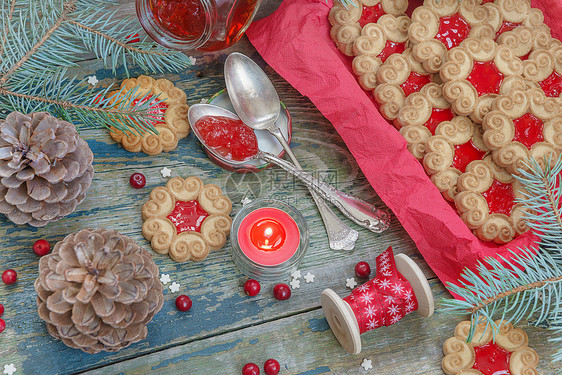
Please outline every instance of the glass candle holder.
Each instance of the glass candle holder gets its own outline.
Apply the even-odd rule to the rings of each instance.
[[[137,15],[142,26],[150,37],[163,46],[173,49],[186,51],[195,49],[203,51],[215,51],[227,48],[235,43],[240,39],[251,22],[262,0],[136,0],[136,7]]]
[[[298,267],[307,250],[309,242],[309,234],[308,227],[301,213],[291,205],[276,200],[258,199],[243,207],[234,218],[230,235],[233,261],[241,272],[252,278],[263,281],[274,281],[285,277]]]

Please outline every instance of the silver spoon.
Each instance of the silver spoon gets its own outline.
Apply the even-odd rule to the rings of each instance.
[[[273,85],[263,70],[252,60],[243,54],[234,52],[230,54],[226,59],[224,68],[227,91],[236,112],[242,121],[252,129],[266,130],[274,136],[281,144],[297,169],[302,170],[302,167],[275,122],[280,112],[280,103],[278,95]],[[328,236],[330,247],[335,250],[352,250],[358,237],[358,232],[344,223],[314,191],[310,190],[324,223]]]
[[[385,210],[381,210],[370,204],[356,197],[344,193],[336,189],[329,184],[318,180],[308,173],[298,169],[291,163],[266,152],[260,150],[254,155],[245,160],[235,161],[225,158],[215,150],[207,146],[196,125],[198,120],[206,116],[222,116],[236,119],[240,118],[235,114],[221,107],[209,104],[195,104],[190,107],[188,111],[188,118],[189,122],[192,126],[192,131],[202,144],[221,161],[227,164],[234,165],[244,164],[249,160],[255,159],[272,163],[280,167],[301,180],[306,186],[317,194],[323,199],[333,204],[347,217],[359,225],[376,233],[380,233],[389,228],[390,217],[389,213]]]

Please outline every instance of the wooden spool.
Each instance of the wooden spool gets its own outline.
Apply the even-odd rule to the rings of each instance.
[[[356,317],[349,304],[340,297],[331,289],[325,289],[321,295],[321,303],[328,322],[332,331],[341,345],[350,353],[357,354],[361,352],[361,341],[359,327]],[[418,307],[417,312],[424,317],[428,317],[432,315],[434,311],[434,303],[432,291],[426,278],[421,270],[413,260],[404,254],[399,254],[394,257],[397,270],[411,285],[418,303]]]

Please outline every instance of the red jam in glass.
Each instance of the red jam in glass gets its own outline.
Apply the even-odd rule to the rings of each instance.
[[[415,72],[411,72],[407,80],[399,86],[403,89],[403,90],[406,97],[415,92],[419,92],[425,85],[431,82],[431,81],[428,75],[422,75]]]
[[[235,161],[243,161],[248,159],[255,155],[258,151],[258,145],[256,136],[253,130],[239,120],[221,116],[204,116],[196,122],[194,126],[202,138],[205,145],[213,150],[225,158]]]
[[[389,41],[387,41],[385,47],[382,51],[377,57],[381,59],[382,62],[385,62],[388,58],[391,55],[395,53],[400,53],[404,52],[406,48],[405,43],[400,43]]]
[[[562,92],[562,76],[555,71],[548,77],[548,78],[539,83],[544,92],[547,97],[553,97],[557,98]]]
[[[539,118],[529,113],[527,113],[517,119],[513,120],[515,131],[514,141],[518,141],[524,145],[530,150],[533,145],[544,140],[543,131],[543,122]]]
[[[441,17],[438,32],[435,37],[435,38],[443,43],[447,49],[450,49],[457,46],[469,36],[471,28],[467,21],[458,13],[450,16]]]
[[[474,61],[472,70],[467,79],[475,88],[480,96],[487,94],[497,94],[503,81],[504,76],[497,68],[493,61],[488,61],[482,62],[478,61]]]
[[[191,201],[177,201],[174,209],[167,217],[174,225],[178,234],[188,231],[200,232],[202,224],[205,219],[209,215],[201,206],[197,200],[193,200]]]
[[[455,145],[454,148],[453,167],[464,173],[468,164],[475,160],[481,160],[486,153],[477,148],[472,141],[470,141],[461,145]]]
[[[516,28],[521,25],[518,23],[511,22],[505,21],[503,21],[502,24],[499,29],[495,36],[496,38],[497,39],[502,33],[510,31]]]
[[[509,368],[509,361],[511,353],[493,342],[489,342],[489,343],[479,346],[474,347],[475,355],[475,362],[472,368],[477,370],[486,375],[511,375]]]
[[[504,214],[510,217],[514,204],[515,198],[512,186],[511,184],[502,183],[496,180],[494,180],[491,186],[487,191],[482,193],[488,204],[490,214]]]
[[[358,22],[362,29],[366,24],[371,23],[376,23],[382,15],[386,14],[382,8],[381,2],[373,6],[366,6],[364,5],[362,9],[362,13],[361,17]]]
[[[452,120],[455,116],[449,108],[445,109],[433,108],[432,113],[428,121],[423,126],[427,127],[430,131],[433,136],[437,127],[440,123],[444,121],[448,121]]]
[[[259,250],[266,251],[275,251],[282,247],[285,242],[286,238],[285,230],[282,224],[276,220],[267,218],[258,221],[250,228],[250,239],[253,245],[256,246]]]
[[[204,10],[199,0],[150,0],[150,6],[155,18],[159,24],[175,36],[193,38],[199,37],[204,31],[206,22]]]

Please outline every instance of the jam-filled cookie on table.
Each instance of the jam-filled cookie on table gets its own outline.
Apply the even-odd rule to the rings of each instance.
[[[523,62],[523,76],[528,80],[537,84],[547,97],[556,98],[562,98],[562,46],[558,40],[552,39],[550,48],[541,49],[537,49],[530,53],[528,59]]]
[[[122,82],[120,97],[116,98],[117,101],[127,97],[130,91],[136,89],[135,94],[136,100],[148,100],[155,103],[161,101],[150,110],[156,114],[163,115],[164,122],[155,120],[152,124],[158,134],[154,134],[150,132],[129,132],[125,133],[115,128],[111,128],[110,135],[113,140],[121,144],[124,149],[131,152],[143,152],[149,155],[155,155],[174,150],[177,146],[180,139],[184,138],[189,134],[190,128],[187,118],[188,105],[185,92],[175,87],[171,81],[164,79],[155,80],[147,76],[140,76],[136,78],[127,79]]]
[[[547,27],[544,23],[544,17],[542,12],[538,9],[532,8],[529,0],[483,0],[482,2],[489,12],[489,17],[487,21],[493,28],[495,34],[495,38],[520,26],[526,26],[532,29]]]
[[[330,33],[331,37],[341,52],[349,56],[353,56],[353,43],[361,34],[362,27],[370,23],[377,23],[380,18],[386,14],[397,16],[403,15],[408,6],[408,0],[356,0],[355,5],[344,5],[340,0],[336,0],[328,16],[329,21],[332,26]]]
[[[175,262],[185,262],[189,260],[200,261],[206,258],[210,251],[217,250],[223,247],[230,229],[232,221],[229,215],[232,209],[232,204],[229,198],[223,195],[221,190],[218,186],[211,184],[205,185],[199,177],[189,177],[185,179],[174,177],[166,185],[155,188],[151,193],[149,201],[142,206],[142,217],[144,221],[142,229],[142,234],[151,244],[154,251],[161,254],[168,254]]]

